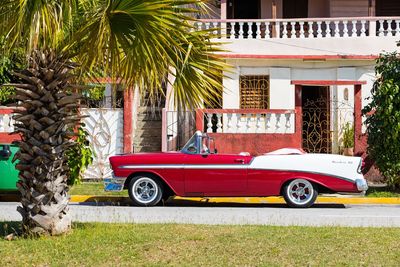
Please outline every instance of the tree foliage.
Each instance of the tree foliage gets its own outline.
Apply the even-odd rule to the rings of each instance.
[[[82,180],[82,175],[88,166],[92,163],[93,159],[93,153],[88,141],[88,134],[81,126],[77,130],[77,136],[75,140],[74,146],[70,147],[66,153],[68,160],[68,165],[70,169],[70,173],[68,183],[70,185],[76,184],[80,184]]]
[[[12,82],[16,82],[18,80],[10,72],[24,68],[25,57],[21,48],[17,48],[7,51],[4,46],[5,38],[4,36],[0,38],[0,51],[2,51],[0,57],[0,85]],[[15,93],[15,89],[12,87],[0,87],[0,105],[5,105],[12,102],[11,96]]]
[[[371,101],[363,110],[363,114],[367,116],[368,153],[374,160],[383,176],[387,179],[387,183],[394,187],[400,187],[400,55],[396,52],[391,53],[381,54],[377,61],[375,69],[376,75],[378,77],[373,86]]]
[[[9,51],[16,47],[22,46],[29,61],[26,69],[14,73],[20,80],[12,84],[16,89],[16,109],[15,126],[16,132],[21,134],[20,151],[15,158],[21,160],[17,167],[20,172],[18,186],[22,196],[21,205],[18,209],[22,216],[24,232],[28,234],[63,234],[71,228],[71,219],[68,209],[68,191],[67,180],[70,175],[78,175],[81,171],[77,169],[90,161],[86,154],[87,150],[79,148],[75,151],[78,158],[72,167],[68,165],[67,149],[73,146],[72,137],[76,132],[67,130],[81,125],[78,111],[82,94],[76,92],[83,87],[76,84],[87,82],[96,73],[124,83],[126,88],[139,88],[141,95],[147,95],[151,98],[164,93],[161,86],[167,82],[174,83],[174,103],[181,108],[194,108],[218,98],[221,92],[219,82],[221,74],[226,67],[224,61],[216,53],[220,51],[217,44],[212,41],[212,29],[197,32],[193,26],[195,21],[194,16],[199,10],[205,10],[205,0],[1,0],[0,5],[0,36],[6,36],[5,46]],[[165,79],[172,76],[176,79]]]

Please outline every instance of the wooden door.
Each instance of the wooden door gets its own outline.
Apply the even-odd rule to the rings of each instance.
[[[307,18],[308,16],[308,0],[283,0],[283,18]]]

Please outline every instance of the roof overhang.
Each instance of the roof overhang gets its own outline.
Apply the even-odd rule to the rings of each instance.
[[[233,59],[270,59],[293,60],[315,61],[336,60],[345,59],[358,60],[375,60],[380,56],[376,55],[279,55],[273,54],[269,55],[265,54],[238,54],[226,53],[222,53],[217,56],[228,59],[232,58]]]
[[[341,85],[364,85],[368,82],[364,81],[350,80],[291,80],[291,84],[294,85],[303,85],[322,86]]]

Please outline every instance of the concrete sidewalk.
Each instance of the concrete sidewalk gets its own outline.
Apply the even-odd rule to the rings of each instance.
[[[190,224],[221,225],[254,225],[305,226],[335,226],[358,227],[400,227],[400,206],[388,205],[384,206],[372,205],[348,205],[326,204],[317,204],[308,209],[297,209],[289,208],[285,205],[275,204],[269,204],[250,206],[251,205],[239,206],[220,205],[216,204],[208,206],[174,206],[144,207],[120,206],[107,205],[104,203],[99,205],[94,203],[76,203],[70,205],[71,214],[73,221],[78,222],[132,223],[167,223]],[[0,221],[21,221],[21,215],[15,210],[19,203],[13,202],[0,203]]]

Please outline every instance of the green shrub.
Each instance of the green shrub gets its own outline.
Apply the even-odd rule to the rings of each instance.
[[[73,147],[72,147],[66,152],[68,157],[68,165],[70,169],[70,179],[68,182],[69,185],[76,184],[80,184],[82,180],[82,175],[88,166],[92,163],[93,159],[93,153],[90,147],[87,138],[88,134],[82,127],[78,127],[78,134]]]
[[[343,133],[343,144],[344,148],[350,148],[354,147],[354,129],[353,125],[348,122],[347,122],[344,128]]]
[[[368,153],[375,162],[381,173],[386,179],[388,184],[393,187],[400,188],[400,61],[398,52],[382,54],[377,60],[377,64],[375,68],[377,79],[374,83],[372,91],[372,96],[370,104],[363,109],[363,114],[367,115],[366,124],[367,122],[368,146]]]
[[[16,82],[15,77],[11,76],[11,71],[21,69],[24,67],[25,61],[24,55],[21,48],[16,48],[10,51],[6,51],[4,48],[4,37],[0,37],[0,49],[2,52],[0,56],[0,105],[5,105],[12,102],[11,96],[14,94],[15,90],[13,87],[1,87],[1,85]]]

